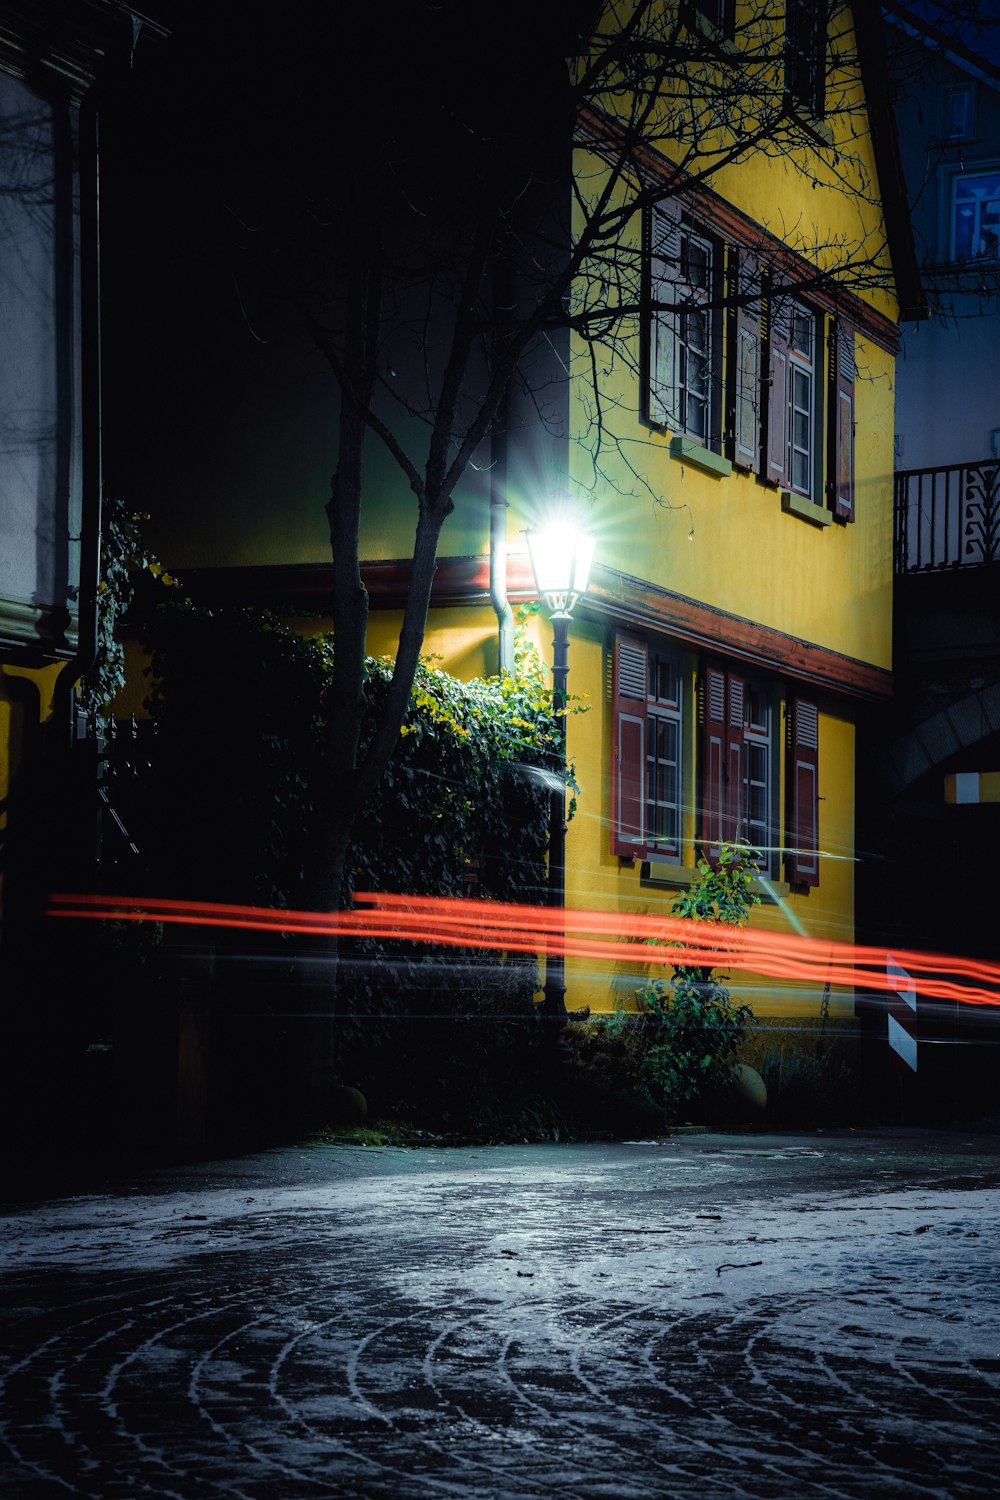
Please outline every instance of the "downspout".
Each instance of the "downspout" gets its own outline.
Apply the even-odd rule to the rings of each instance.
[[[507,489],[509,414],[509,382],[494,417],[491,434],[490,499],[490,543],[489,576],[490,600],[498,619],[498,670],[500,674],[513,674],[514,664],[513,615],[507,595]],[[505,314],[509,313],[512,301],[510,264],[502,245],[493,263],[493,312],[497,343],[502,345]]]
[[[77,649],[58,674],[53,693],[53,713],[58,734],[60,718],[65,731],[72,731],[71,703],[74,685],[94,661],[97,647],[97,603],[100,566],[102,479],[99,202],[99,143],[98,84],[91,86],[81,103],[79,114],[80,184],[81,423],[82,431],[80,566]]]
[[[513,615],[506,591],[507,569],[507,509],[508,401],[506,393],[496,414],[491,436],[490,551],[489,577],[490,583],[490,600],[498,619],[498,670],[500,674],[512,674],[514,669],[514,626]]]

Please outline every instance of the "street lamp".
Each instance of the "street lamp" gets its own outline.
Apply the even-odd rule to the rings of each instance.
[[[566,764],[566,719],[569,623],[576,599],[586,591],[594,549],[594,537],[580,531],[569,518],[558,518],[539,530],[528,529],[525,534],[538,592],[549,606],[553,635],[553,707],[558,727],[556,778],[550,794],[549,850],[547,892],[548,906],[562,910],[565,906]],[[543,1013],[551,1029],[556,1059],[565,1059],[569,1052],[564,1033],[567,1020],[563,954],[549,951],[546,956]]]

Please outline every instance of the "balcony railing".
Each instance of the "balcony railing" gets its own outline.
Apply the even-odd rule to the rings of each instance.
[[[901,471],[895,474],[895,514],[894,565],[897,573],[937,571],[1000,561],[1000,460],[985,460],[967,464]]]

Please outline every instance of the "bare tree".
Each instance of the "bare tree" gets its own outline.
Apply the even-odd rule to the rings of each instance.
[[[321,901],[338,904],[351,825],[394,754],[422,647],[442,527],[513,392],[544,405],[546,381],[578,377],[588,391],[586,430],[576,433],[583,487],[626,469],[642,484],[635,423],[621,422],[605,376],[611,366],[638,374],[640,320],[668,307],[651,298],[643,216],[724,182],[725,174],[762,154],[781,161],[792,177],[816,187],[816,222],[767,212],[756,249],[775,286],[891,288],[892,269],[862,144],[870,129],[859,86],[860,60],[851,10],[841,3],[789,4],[787,16],[767,0],[747,6],[663,0],[521,0],[485,10],[454,0],[372,7],[349,27],[318,4],[300,7],[279,30],[217,7],[191,30],[183,88],[192,128],[186,158],[178,145],[176,94],[171,94],[169,148],[183,164],[198,155],[202,208],[213,205],[228,233],[211,237],[212,254],[232,266],[241,308],[256,328],[277,306],[292,307],[329,363],[339,392],[335,465],[328,500],[335,662],[327,735],[331,777]],[[412,565],[391,686],[370,740],[362,750],[368,605],[359,556],[372,445],[391,457],[414,503]],[[760,296],[750,279],[712,295],[712,306]],[[830,190],[850,207],[832,234],[821,206]],[[176,87],[186,64],[180,27],[180,58],[164,75]]]

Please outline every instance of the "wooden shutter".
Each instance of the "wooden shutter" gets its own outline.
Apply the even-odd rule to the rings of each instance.
[[[743,679],[728,673],[727,684],[726,740],[726,808],[723,823],[723,838],[730,843],[741,836],[743,828],[743,795],[745,740],[744,732],[746,687]]]
[[[717,858],[724,838],[727,815],[726,771],[728,754],[726,672],[710,664],[705,669],[702,681],[702,722],[701,805],[699,811],[699,838],[708,859]]]
[[[619,634],[614,642],[612,707],[613,721],[611,816],[611,852],[631,858],[643,852],[645,847],[646,708],[648,687],[648,658],[645,643]]]
[[[828,494],[830,507],[836,519],[847,522],[854,520],[854,508],[855,348],[854,330],[836,318],[830,328],[828,375]]]
[[[729,369],[726,411],[727,455],[737,467],[760,472],[761,460],[761,372],[760,368],[762,303],[759,264],[752,252],[734,247],[731,251],[728,277],[729,331],[727,354]]]
[[[816,705],[796,697],[791,703],[789,745],[790,751],[787,775],[788,817],[788,850],[787,857],[788,879],[791,884],[814,886],[819,885],[818,820],[818,711]]]
[[[789,397],[788,378],[790,343],[789,336],[790,308],[787,298],[769,298],[768,318],[769,371],[768,380],[767,425],[767,456],[766,477],[778,484],[787,484],[788,406]]]
[[[663,304],[672,307],[676,302],[676,285],[679,274],[680,246],[680,209],[673,199],[653,207],[650,220],[648,347],[647,414],[650,421],[670,427],[677,427],[676,314],[664,309]]]
[[[717,860],[722,842],[731,842],[743,835],[746,684],[743,678],[709,664],[705,669],[702,686],[702,738],[700,838],[706,857],[711,861]]]

